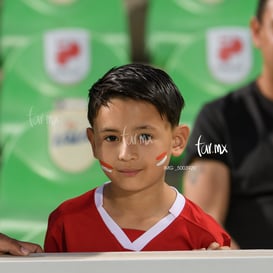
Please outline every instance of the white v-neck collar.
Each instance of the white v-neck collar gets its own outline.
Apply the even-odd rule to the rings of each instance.
[[[176,199],[172,206],[169,210],[169,214],[163,218],[148,230],[143,233],[139,238],[132,242],[130,240],[125,233],[117,224],[106,211],[103,207],[103,192],[104,184],[96,189],[95,194],[95,204],[100,215],[105,224],[121,245],[126,249],[136,251],[140,251],[154,238],[171,224],[182,211],[185,204],[185,200],[184,196],[179,193],[177,189],[173,188],[177,194]]]

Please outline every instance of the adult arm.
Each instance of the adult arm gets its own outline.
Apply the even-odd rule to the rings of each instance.
[[[229,204],[230,192],[230,181],[229,170],[227,166],[223,163],[215,160],[211,160],[195,159],[192,163],[190,169],[184,174],[183,179],[183,194],[198,205],[207,213],[211,215],[220,225],[224,226]],[[235,241],[233,239],[231,243],[231,248],[235,249],[239,248]]]
[[[213,160],[205,160],[197,159],[193,161],[193,162],[189,171],[186,172],[183,178],[183,191],[184,195],[201,207],[204,211],[211,215],[217,222],[223,225],[225,220],[228,207],[229,203],[229,172],[227,167],[223,163]]]
[[[183,194],[201,207],[206,212],[212,216],[220,225],[224,226],[228,209],[229,207],[231,179],[230,174],[231,157],[232,158],[229,135],[229,130],[225,114],[229,98],[223,98],[204,105],[198,114],[196,119],[186,148],[185,155],[182,164],[188,167],[182,178],[183,187]],[[238,248],[237,244],[232,239],[231,244],[231,248]],[[220,149],[213,150],[216,146]]]

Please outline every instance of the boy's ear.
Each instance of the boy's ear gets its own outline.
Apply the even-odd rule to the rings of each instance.
[[[179,125],[174,129],[173,136],[172,155],[176,157],[181,155],[185,148],[187,143],[190,131],[189,127],[185,125]]]
[[[96,155],[96,151],[95,140],[93,128],[87,128],[86,131],[87,137],[91,145],[94,157],[97,158]]]

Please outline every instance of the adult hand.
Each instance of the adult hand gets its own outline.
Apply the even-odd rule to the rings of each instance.
[[[222,246],[218,243],[216,242],[212,242],[208,247],[206,250],[229,250],[232,249],[228,246]]]
[[[8,236],[1,233],[0,234],[0,255],[3,254],[9,254],[19,256],[26,256],[30,254],[31,253],[42,253],[43,251],[41,247],[37,244],[26,242],[19,241],[15,239],[8,237]]]
[[[231,250],[231,247],[227,246],[222,246],[218,243],[216,242],[212,242],[207,248],[195,249],[196,250]]]

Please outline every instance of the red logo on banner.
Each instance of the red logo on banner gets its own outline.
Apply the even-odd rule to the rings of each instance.
[[[250,37],[250,33],[248,29],[244,27],[216,27],[208,30],[206,35],[207,43],[207,56],[208,66],[211,72],[213,77],[217,80],[221,82],[230,84],[239,82],[247,77],[251,70],[252,64],[252,52]]]
[[[44,55],[45,67],[48,74],[53,80],[61,84],[72,84],[77,83],[81,81],[89,74],[91,58],[90,51],[91,46],[90,41],[90,34],[88,31],[81,29],[57,29],[55,30],[46,32],[44,38]]]
[[[232,56],[239,53],[243,50],[243,46],[242,42],[239,38],[235,38],[231,40],[226,42],[226,41],[223,42],[223,46],[219,48],[219,56],[221,60],[225,61],[229,60]]]
[[[73,42],[65,46],[65,48],[64,49],[63,45],[57,53],[56,59],[57,57],[57,62],[62,65],[66,64],[71,58],[76,57],[80,54],[80,49],[79,45],[75,42]]]

